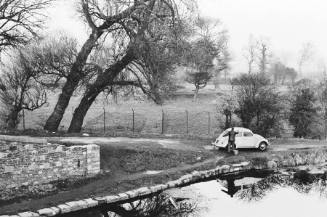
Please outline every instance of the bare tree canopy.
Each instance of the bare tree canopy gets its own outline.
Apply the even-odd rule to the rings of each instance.
[[[258,55],[257,58],[257,62],[259,70],[259,74],[260,73],[264,75],[268,72],[268,67],[270,63],[270,59],[272,55],[270,45],[268,40],[264,38],[262,38],[257,41],[257,51]]]
[[[41,28],[44,22],[45,15],[41,11],[54,0],[1,0],[0,3],[0,51],[6,50],[6,48],[15,47],[21,44],[26,44],[29,40],[37,35],[37,30]]]
[[[297,71],[293,68],[285,66],[284,64],[279,61],[275,61],[277,62],[272,63],[269,72],[273,78],[274,83],[283,85],[287,83],[292,84],[294,84],[297,76]]]
[[[249,37],[249,41],[247,46],[243,48],[243,56],[246,60],[248,67],[248,72],[249,74],[253,72],[253,69],[254,65],[257,55],[257,51],[256,49],[257,43],[253,36],[252,35]]]
[[[39,66],[31,51],[31,47],[27,47],[27,48],[16,51],[11,55],[11,59],[2,69],[2,75],[0,81],[0,91],[1,115],[3,120],[5,120],[7,128],[12,129],[16,128],[19,121],[19,114],[23,109],[32,111],[41,107],[47,102],[47,96],[45,87],[38,82],[38,78],[43,71],[43,68]]]
[[[81,6],[80,10],[83,18],[90,28],[91,33],[83,45],[78,53],[75,61],[70,70],[55,108],[53,112],[47,121],[44,128],[49,131],[56,131],[58,128],[71,97],[76,88],[83,79],[88,75],[84,73],[84,69],[92,52],[101,44],[107,44],[112,48],[111,55],[108,56],[107,66],[104,70],[100,70],[93,78],[91,83],[87,85],[84,95],[78,107],[74,112],[74,116],[69,129],[70,132],[80,132],[84,117],[88,109],[99,94],[114,82],[121,72],[127,68],[133,61],[138,60],[142,58],[142,50],[149,50],[156,41],[161,40],[166,36],[154,33],[160,31],[160,27],[173,27],[179,14],[178,8],[184,1],[160,0],[128,1],[107,1],[81,0],[80,4]],[[190,4],[188,0],[187,4]]]
[[[37,45],[31,47],[30,50],[31,53],[39,65],[43,67],[43,70],[38,79],[40,83],[49,88],[58,88],[64,81],[68,76],[71,68],[73,64],[76,59],[77,53],[77,40],[60,33],[47,37],[43,37],[42,40],[39,40]]]
[[[216,76],[222,71],[228,68],[229,64],[230,57],[227,44],[228,40],[227,34],[225,30],[221,28],[220,22],[218,21],[199,17],[195,22],[195,27],[187,45],[184,53],[185,59],[185,64],[187,68],[187,74],[186,81],[194,85],[195,86],[194,95],[194,99],[196,101],[199,90],[205,87],[211,79]]]
[[[302,76],[303,76],[302,74],[304,65],[311,59],[313,58],[314,52],[314,47],[312,43],[308,42],[304,43],[303,43],[302,47],[299,53],[298,62],[298,67],[299,75]]]

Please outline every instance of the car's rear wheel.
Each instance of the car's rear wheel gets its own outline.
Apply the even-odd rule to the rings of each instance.
[[[266,151],[267,149],[267,143],[263,142],[262,141],[259,145],[259,150],[262,151]]]

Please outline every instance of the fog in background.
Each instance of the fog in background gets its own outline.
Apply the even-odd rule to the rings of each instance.
[[[268,40],[274,54],[273,59],[277,59],[286,65],[298,69],[298,61],[301,48],[304,43],[312,43],[314,52],[312,58],[309,63],[303,66],[303,75],[308,77],[314,75],[321,76],[327,60],[327,32],[325,29],[327,26],[327,3],[323,0],[276,0],[272,1],[262,0],[198,0],[198,5],[202,15],[221,20],[224,26],[229,32],[229,46],[232,54],[231,73],[234,74],[247,71],[246,62],[242,54],[243,48],[247,45],[250,35]],[[60,0],[49,10],[49,14],[48,32],[64,31],[82,42],[86,39],[87,35],[85,29],[87,28],[78,17],[79,15],[76,11],[78,0],[66,1],[68,0]]]

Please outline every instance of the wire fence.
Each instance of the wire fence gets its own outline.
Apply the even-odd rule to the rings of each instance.
[[[146,113],[133,108],[129,112],[125,111],[121,112],[117,111],[109,111],[104,109],[98,116],[86,122],[83,127],[84,132],[101,132],[106,133],[111,131],[118,132],[122,132],[140,134],[180,134],[203,135],[213,135],[219,131],[218,121],[214,117],[215,115],[211,112],[203,111],[205,112],[194,112],[187,110],[182,111],[170,110],[164,110],[164,109],[153,111]]]
[[[218,120],[217,114],[213,111],[198,111],[198,109],[193,110],[174,108],[162,108],[158,107],[141,109],[142,108],[136,108],[112,109],[108,106],[95,106],[90,108],[85,118],[83,128],[83,132],[90,133],[105,133],[116,132],[140,134],[183,134],[204,136],[207,135],[213,136],[221,131],[221,125],[222,121]],[[21,120],[18,128],[22,130],[31,129],[42,129],[51,109],[41,109],[33,112],[25,111],[21,112]],[[68,108],[58,130],[67,130],[75,108]]]
[[[196,108],[183,109],[182,107],[161,107],[157,106],[149,107],[140,105],[132,107],[106,105],[102,106],[98,104],[90,108],[84,120],[83,133],[110,134],[120,135],[129,134],[164,134],[202,136],[216,136],[222,132],[225,122],[224,116],[218,113],[213,107],[207,106],[203,106]],[[33,112],[27,111],[22,111],[21,116],[21,120],[18,129],[22,130],[31,129],[35,130],[42,129],[52,109],[53,108],[42,108]],[[75,107],[69,107],[66,111],[63,119],[59,128],[60,132],[68,129]],[[286,120],[279,126],[282,133],[281,137],[293,137],[293,130],[285,117],[281,119]],[[326,138],[327,132],[327,120],[321,125],[322,137]]]

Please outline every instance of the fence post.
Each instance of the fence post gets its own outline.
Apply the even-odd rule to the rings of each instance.
[[[23,108],[22,112],[23,118],[23,130],[25,131],[26,130],[25,121],[25,111]]]
[[[210,112],[208,112],[208,135],[210,135],[210,132],[211,128],[210,130],[211,126],[211,121]]]
[[[132,109],[132,131],[134,134],[135,130],[135,112],[133,108]]]
[[[162,129],[161,134],[164,134],[164,119],[165,113],[164,115],[164,111],[162,108],[162,122],[161,126],[162,124]]]
[[[106,116],[105,107],[103,107],[103,127],[104,135],[106,132]]]
[[[185,110],[186,114],[186,134],[190,133],[189,132],[189,117],[188,110]]]

